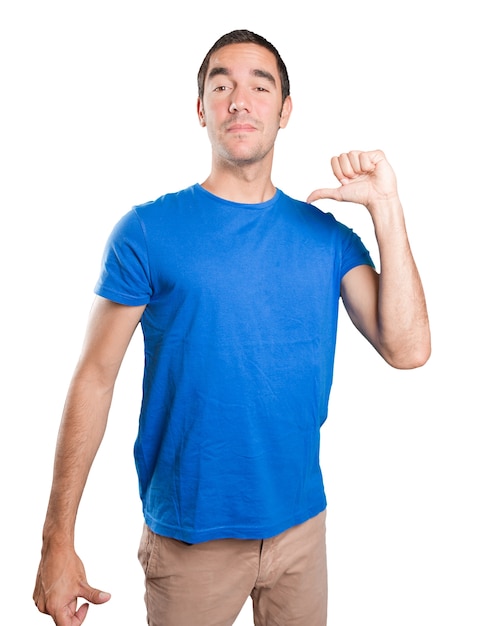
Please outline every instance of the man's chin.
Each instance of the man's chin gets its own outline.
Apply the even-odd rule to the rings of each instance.
[[[234,164],[236,166],[245,166],[252,165],[256,163],[261,162],[265,158],[268,153],[260,149],[257,150],[253,149],[236,149],[234,150],[228,150],[224,158],[230,163]]]

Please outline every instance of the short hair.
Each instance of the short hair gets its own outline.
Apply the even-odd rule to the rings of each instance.
[[[202,101],[204,93],[204,87],[209,65],[210,58],[216,51],[225,46],[238,43],[253,43],[261,46],[267,49],[275,56],[281,84],[282,94],[282,103],[290,94],[290,86],[287,68],[275,46],[263,37],[251,31],[242,29],[243,30],[235,30],[228,33],[219,38],[210,49],[206,55],[202,63],[197,76],[198,88],[198,94]]]

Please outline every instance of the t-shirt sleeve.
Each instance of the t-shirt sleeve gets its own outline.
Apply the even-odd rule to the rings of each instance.
[[[342,248],[341,271],[341,280],[347,272],[360,265],[368,265],[372,267],[375,267],[374,263],[369,252],[358,235],[351,229],[341,224],[340,225],[342,232]]]
[[[94,290],[96,294],[120,304],[135,306],[146,304],[150,301],[152,290],[146,241],[142,226],[136,213],[133,209],[123,217],[115,226],[107,241],[102,259],[100,275]]]

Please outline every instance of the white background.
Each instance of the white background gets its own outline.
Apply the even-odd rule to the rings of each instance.
[[[196,73],[207,50],[220,35],[235,28],[249,28],[267,37],[280,50],[290,73],[294,110],[291,122],[278,138],[273,181],[291,195],[303,199],[316,187],[335,185],[328,161],[332,155],[353,149],[384,149],[397,174],[412,245],[426,290],[433,334],[433,357],[423,369],[405,372],[388,368],[342,315],[329,420],[323,428],[322,464],[329,499],[328,532],[330,590],[329,625],[418,626],[484,626],[486,622],[485,588],[484,427],[484,247],[483,240],[485,159],[484,32],[477,2],[356,0],[317,3],[307,0],[287,5],[251,0],[244,2],[169,3],[160,1],[19,1],[2,3],[0,18],[1,88],[1,246],[2,384],[0,421],[2,518],[0,553],[2,612],[14,624],[49,624],[50,619],[37,613],[31,598],[39,556],[41,531],[50,485],[55,440],[66,389],[79,352],[104,244],[113,223],[132,206],[205,179],[209,171],[209,143],[196,118]],[[108,605],[91,608],[86,624],[145,624],[142,571],[135,557],[142,525],[132,453],[139,404],[142,355],[138,333],[121,370],[107,434],[90,476],[79,516],[77,544],[91,583],[114,594]],[[320,206],[357,230],[376,257],[369,217],[364,208],[327,202]],[[252,623],[248,605],[237,622],[241,626]]]

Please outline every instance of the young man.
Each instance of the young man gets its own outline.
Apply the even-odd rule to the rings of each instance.
[[[325,496],[319,464],[319,431],[326,417],[332,377],[339,297],[355,325],[390,365],[397,368],[417,368],[427,361],[431,347],[424,292],[408,241],[394,173],[382,152],[351,152],[332,159],[332,167],[341,187],[314,191],[306,203],[291,199],[273,185],[271,174],[276,135],[288,123],[292,108],[286,67],[273,45],[249,31],[235,31],[220,38],[207,54],[199,73],[198,117],[210,138],[213,165],[205,182],[134,208],[118,222],[108,243],[82,353],[69,390],[60,429],[51,494],[44,529],[44,542],[34,597],[39,610],[52,616],[57,626],[70,626],[84,622],[89,605],[77,606],[78,597],[100,605],[111,596],[90,586],[74,547],[75,517],[89,471],[104,433],[115,380],[130,339],[140,322],[143,328],[146,359],[139,432],[134,451],[146,524],[138,554],[146,575],[148,623],[154,626],[220,626],[232,624],[249,595],[253,597],[255,624],[325,625],[327,596],[325,537]],[[362,242],[351,230],[308,203],[321,197],[364,204],[373,219],[382,270],[378,275]]]

